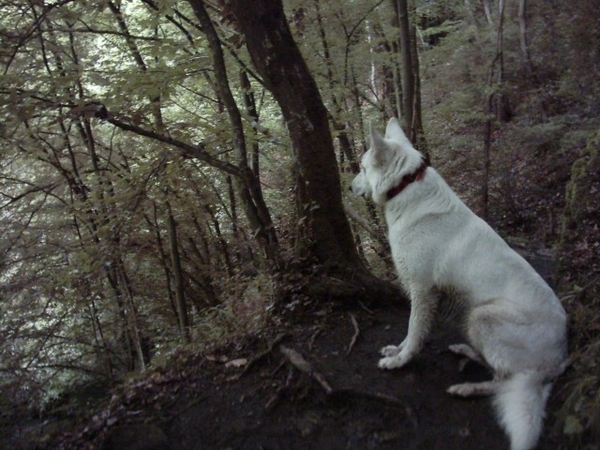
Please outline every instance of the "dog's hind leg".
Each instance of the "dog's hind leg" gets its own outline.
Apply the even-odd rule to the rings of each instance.
[[[459,364],[459,371],[463,371],[466,365],[470,360],[488,369],[492,372],[495,370],[489,365],[485,359],[479,352],[469,345],[465,343],[462,344],[455,344],[448,347],[450,351],[459,356],[465,357],[466,359],[461,360]]]
[[[467,383],[457,384],[449,387],[447,391],[449,394],[463,397],[478,396],[489,396],[495,394],[500,386],[499,382],[493,380],[491,381],[482,382],[474,383]]]
[[[479,352],[478,352],[469,345],[464,343],[462,344],[455,344],[448,347],[450,351],[457,355],[465,357],[484,366],[488,366],[487,362],[484,359]]]
[[[493,369],[496,377],[494,381],[479,383],[465,383],[452,386],[447,390],[450,394],[464,396],[494,394],[494,404],[500,423],[511,440],[511,450],[532,450],[536,445],[542,429],[545,405],[550,391],[550,386],[547,382],[548,370],[559,372],[565,351],[564,346],[563,325],[560,317],[555,319],[551,312],[544,317],[544,312],[505,298],[497,298],[483,302],[471,309],[467,321],[467,333],[470,343],[482,356]]]
[[[552,345],[548,345],[548,336],[553,337],[551,328],[537,325],[534,313],[509,300],[500,298],[487,301],[472,309],[467,319],[466,333],[470,344],[474,350],[478,352],[497,376],[503,378],[515,373],[528,370],[535,370],[542,365],[552,361],[558,357]]]

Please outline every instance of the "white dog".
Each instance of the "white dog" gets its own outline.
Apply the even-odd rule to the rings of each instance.
[[[470,343],[450,346],[451,350],[488,366],[494,373],[493,381],[460,384],[449,387],[448,392],[459,396],[494,395],[499,420],[510,438],[512,450],[528,450],[536,446],[541,432],[545,406],[553,379],[562,373],[567,363],[566,313],[553,291],[526,261],[508,246],[505,241],[467,207],[407,139],[396,119],[390,119],[384,138],[371,128],[371,147],[362,158],[361,171],[352,183],[351,190],[358,195],[371,195],[375,202],[384,206],[392,254],[401,283],[412,303],[407,336],[400,345],[383,347],[379,366],[382,370],[403,367],[419,352],[429,334],[441,291],[449,294],[464,307],[466,314],[466,335]]]

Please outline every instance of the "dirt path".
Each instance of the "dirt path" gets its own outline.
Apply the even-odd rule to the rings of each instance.
[[[400,308],[379,308],[371,314],[360,308],[348,311],[340,310],[316,316],[313,324],[302,327],[280,342],[296,356],[302,355],[313,371],[312,375],[301,372],[302,362],[290,363],[277,346],[247,369],[238,380],[239,369],[217,370],[212,380],[207,380],[200,400],[163,426],[172,450],[197,449],[420,449],[470,449],[503,450],[508,448],[507,440],[497,425],[488,399],[456,399],[446,394],[445,389],[451,384],[467,380],[489,379],[488,372],[470,362],[459,372],[459,359],[446,350],[448,344],[460,342],[460,337],[454,332],[438,332],[423,354],[407,367],[396,371],[377,370],[378,349],[384,345],[398,342],[404,337],[408,313]],[[539,449],[554,450],[566,448],[566,444],[548,436],[548,425]],[[227,355],[228,359],[253,356],[243,353]]]
[[[369,311],[358,304],[346,307],[332,304],[304,308],[266,337],[250,342],[236,342],[211,354],[198,355],[195,360],[183,354],[184,361],[123,386],[104,408],[88,413],[78,411],[75,427],[72,420],[47,424],[63,431],[36,447],[53,449],[152,450],[266,450],[397,449],[408,450],[508,450],[508,442],[495,420],[489,399],[456,399],[445,393],[446,388],[453,383],[490,378],[486,370],[471,362],[459,371],[459,359],[446,349],[449,344],[461,342],[459,334],[446,326],[438,329],[424,351],[405,368],[384,372],[376,367],[379,347],[402,341],[406,331],[409,311],[398,307],[382,307]],[[570,448],[564,437],[552,435],[553,411],[552,401],[539,450],[566,450]],[[0,448],[34,448],[4,441]],[[74,430],[65,434],[66,426]]]

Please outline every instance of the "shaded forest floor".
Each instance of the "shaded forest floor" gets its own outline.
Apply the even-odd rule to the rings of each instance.
[[[447,324],[438,328],[424,352],[405,369],[381,372],[376,366],[379,347],[401,341],[406,331],[409,310],[401,306],[366,307],[361,301],[353,304],[305,305],[261,338],[234,343],[191,358],[182,354],[178,363],[127,383],[113,392],[111,399],[83,414],[80,407],[70,415],[50,417],[44,427],[34,426],[35,432],[24,433],[42,448],[92,448],[128,450],[243,449],[466,449],[506,450],[508,444],[495,419],[489,399],[456,399],[445,393],[446,388],[453,383],[490,378],[486,370],[470,362],[460,370],[460,360],[447,350],[447,345],[461,341],[459,333]],[[558,381],[549,408],[549,415],[539,449],[554,450],[571,448],[562,434],[553,430],[555,403],[562,389]],[[10,442],[5,436],[3,448],[32,447],[32,441]]]

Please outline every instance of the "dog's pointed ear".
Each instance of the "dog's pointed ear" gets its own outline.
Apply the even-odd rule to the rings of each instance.
[[[374,128],[372,122],[370,125],[370,147],[372,151],[373,155],[373,159],[374,163],[378,165],[385,162],[387,154],[389,148],[387,143],[382,135]]]
[[[398,119],[397,118],[393,118],[389,120],[387,125],[385,134],[385,138],[392,140],[401,144],[408,140],[405,134],[402,129]]]

